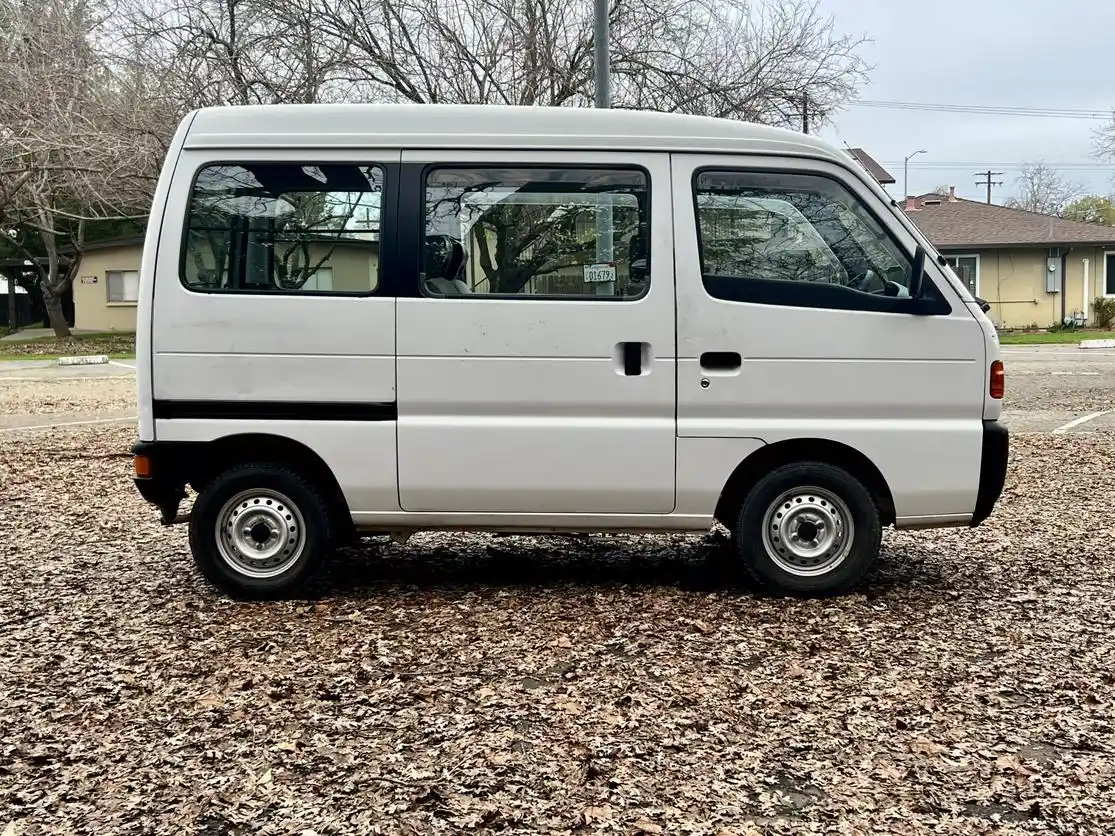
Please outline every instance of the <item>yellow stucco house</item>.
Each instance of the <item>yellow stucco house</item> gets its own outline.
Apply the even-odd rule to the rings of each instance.
[[[86,244],[73,283],[75,329],[99,331],[134,331],[136,326],[136,311],[139,270],[144,238],[124,238]]]
[[[1060,218],[956,197],[954,187],[946,194],[929,194],[907,197],[903,206],[908,216],[938,248],[975,295],[990,303],[989,317],[1001,329],[1047,328],[1068,318],[1090,326],[1093,322],[1093,300],[1097,297],[1115,297],[1115,228],[1104,225],[1067,221]]]

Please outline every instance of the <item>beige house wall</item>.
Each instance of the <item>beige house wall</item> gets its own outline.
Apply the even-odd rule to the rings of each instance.
[[[108,302],[108,289],[107,272],[112,271],[139,271],[142,254],[142,246],[123,246],[93,250],[82,255],[73,285],[75,329],[103,331],[136,331],[136,302]]]
[[[1046,293],[1047,248],[982,249],[948,250],[946,256],[979,255],[978,295],[992,304],[988,315],[999,328],[1025,328],[1035,325],[1040,328],[1046,328],[1061,320],[1061,293]],[[1069,317],[1086,310],[1083,290],[1084,262],[1088,261],[1089,282],[1087,308],[1089,323],[1092,319],[1092,300],[1103,293],[1103,248],[1070,249],[1067,263],[1065,313]]]

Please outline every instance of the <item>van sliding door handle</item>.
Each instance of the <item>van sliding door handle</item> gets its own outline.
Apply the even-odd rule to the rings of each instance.
[[[742,364],[742,356],[736,352],[706,352],[701,354],[699,360],[702,371],[717,372],[729,372],[739,370]]]
[[[642,376],[645,368],[649,374],[650,345],[642,342],[624,342],[617,345],[614,357],[616,365],[616,371],[624,376]]]

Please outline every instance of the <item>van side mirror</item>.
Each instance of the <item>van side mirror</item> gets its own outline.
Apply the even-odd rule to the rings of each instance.
[[[908,290],[910,297],[916,300],[920,298],[923,286],[925,273],[926,255],[925,249],[919,244],[916,249],[913,261],[912,272]]]

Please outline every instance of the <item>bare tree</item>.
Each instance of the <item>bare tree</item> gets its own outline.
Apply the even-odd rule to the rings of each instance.
[[[1093,154],[1101,159],[1115,159],[1115,112],[1113,112],[1110,120],[1100,128],[1093,130]]]
[[[124,0],[120,41],[139,64],[164,76],[164,88],[187,108],[206,104],[336,100],[590,106],[593,93],[592,0]],[[774,0],[728,4],[713,0],[611,0],[613,98],[616,107],[699,113],[797,127],[804,104],[817,125],[858,92],[869,68],[857,54],[865,40],[835,33],[833,21],[818,14],[816,0]]]
[[[334,96],[330,83],[339,76],[340,61],[347,51],[346,43],[315,30],[314,0],[164,0],[124,0],[117,15],[115,44],[118,60],[157,80],[164,99],[175,104],[179,114],[192,108],[215,105],[326,101]]]
[[[59,338],[70,336],[60,301],[71,285],[84,243],[86,226],[90,220],[113,218],[143,210],[162,154],[148,133],[144,100],[129,78],[115,75],[99,56],[93,37],[103,11],[93,0],[0,0],[0,146],[0,228],[10,229],[9,245],[34,265],[51,325]]]
[[[1018,194],[1006,201],[1005,205],[1009,207],[1047,215],[1060,216],[1067,204],[1083,192],[1083,188],[1078,184],[1070,182],[1060,175],[1056,170],[1041,162],[1025,165],[1017,180]]]

